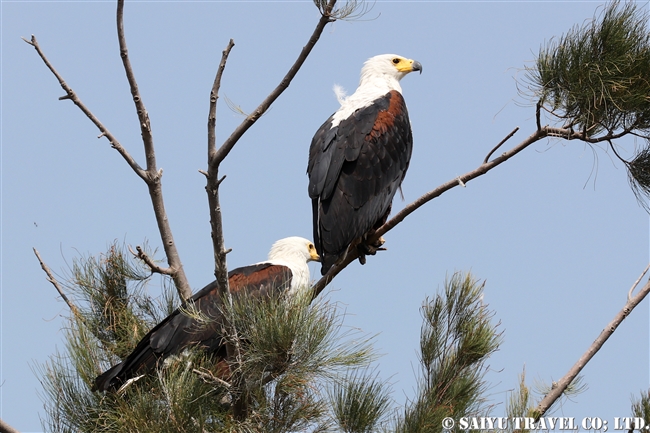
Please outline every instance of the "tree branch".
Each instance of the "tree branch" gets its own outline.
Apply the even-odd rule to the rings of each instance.
[[[562,394],[584,367],[600,349],[621,323],[631,312],[650,292],[650,281],[648,281],[638,294],[628,300],[623,309],[618,312],[614,318],[605,328],[598,337],[567,373],[564,377],[557,381],[557,386],[550,391],[542,400],[539,404],[535,416],[535,421],[545,414],[551,406]]]
[[[45,264],[37,250],[34,247],[33,250],[43,270],[46,274],[48,278],[47,279],[55,288],[58,292],[61,297],[69,307],[72,313],[76,316],[78,315],[78,310],[76,306],[71,302],[65,294],[62,288],[56,279],[53,275],[49,267]]]
[[[222,216],[219,197],[219,187],[225,176],[219,179],[218,170],[219,166],[210,164],[215,157],[216,153],[216,107],[223,73],[230,52],[234,46],[234,42],[231,38],[229,43],[222,53],[222,57],[213,85],[210,95],[210,101],[208,121],[208,166],[206,191],[208,195],[208,201],[210,214],[211,230],[215,268],[214,273],[216,279],[219,285],[219,289],[222,299],[226,299],[226,295],[229,294],[229,289],[225,242],[223,234],[223,229]]]
[[[479,167],[463,175],[446,182],[435,189],[423,195],[408,205],[378,229],[367,241],[371,244],[400,223],[408,216],[426,203],[459,185],[463,186],[468,182],[486,173],[514,156],[532,144],[544,138],[558,136],[568,139],[579,139],[583,136],[570,130],[545,126],[535,132],[519,144],[490,161],[482,163]],[[332,280],[340,272],[359,256],[357,248],[349,248],[345,257],[342,261],[334,265],[312,288],[313,298],[317,297]],[[511,137],[515,133],[511,133],[505,140]]]
[[[146,173],[139,165],[119,142],[115,137],[84,104],[77,95],[67,84],[63,78],[56,70],[49,61],[41,49],[36,38],[33,34],[30,40],[22,38],[25,42],[33,46],[42,60],[48,68],[58,80],[66,95],[59,98],[59,100],[69,99],[82,111],[101,132],[98,138],[105,136],[109,141],[112,147],[118,151],[137,175],[141,178],[146,181]]]
[[[217,151],[216,146],[216,105],[222,77],[229,54],[234,45],[232,38],[222,53],[222,58],[213,85],[210,96],[210,106],[208,118],[208,170],[202,172],[207,178],[206,189],[210,213],[211,233],[215,263],[215,275],[219,288],[219,292],[225,302],[233,303],[229,290],[226,255],[231,250],[226,250],[223,232],[222,216],[219,198],[219,187],[224,178],[219,179],[219,170],[220,164],[226,157],[241,137],[267,110],[289,85],[303,64],[318,40],[327,23],[334,21],[331,12],[337,0],[329,0],[311,37],[290,69],[280,83],[254,111],[234,131]],[[238,343],[237,330],[233,328],[227,330],[235,343],[226,343],[227,358],[233,372],[232,382],[233,388],[233,411],[236,419],[244,419],[248,411],[248,403],[246,393],[242,392],[246,387],[238,368],[241,364],[241,353]]]
[[[55,76],[66,93],[61,99],[71,99],[98,128],[101,132],[98,139],[105,135],[113,147],[118,151],[138,176],[147,184],[162,243],[167,257],[170,273],[180,297],[184,300],[192,296],[192,291],[184,271],[168,220],[164,205],[161,181],[162,171],[156,168],[155,153],[148,114],[140,96],[135,77],[130,62],[124,34],[123,17],[124,0],[118,0],[117,11],[117,25],[120,53],[136,108],[144,144],[147,169],[143,170],[113,135],[94,115],[82,102],[54,68],[41,50],[36,38],[32,35],[31,41],[23,40],[34,47],[45,64]]]
[[[276,99],[286,90],[319,39],[324,29],[327,24],[336,20],[331,13],[337,0],[329,0],[329,1],[314,31],[307,44],[303,48],[299,56],[288,72],[279,84],[257,108],[239,125],[222,145],[215,155],[215,157],[209,161],[210,166],[218,166],[225,158],[240,138],[267,110]]]
[[[219,91],[223,74],[229,54],[232,49],[235,45],[233,39],[230,39],[229,43],[222,53],[222,58],[220,62],[210,95],[210,103],[208,123],[208,160],[211,161],[214,157],[216,153],[216,135],[215,131],[216,127],[216,106],[219,95]]]
[[[335,20],[331,14],[337,0],[329,0],[319,21],[307,44],[303,48],[297,59],[280,83],[256,109],[253,113],[244,120],[217,151],[215,143],[216,105],[221,79],[229,53],[235,43],[231,40],[222,54],[222,59],[213,86],[210,97],[210,110],[208,120],[208,172],[203,172],[207,178],[206,188],[210,210],[211,226],[215,264],[215,276],[219,284],[221,295],[228,293],[228,285],[226,256],[227,252],[224,241],[221,210],[219,199],[219,185],[223,179],[219,179],[219,166],[242,136],[270,106],[289,85],[319,39],[326,25]]]
[[[186,276],[173,236],[164,204],[161,179],[163,170],[157,170],[155,152],[148,113],[140,95],[135,77],[129,58],[124,31],[123,16],[124,0],[118,0],[116,16],[118,39],[121,57],[137,113],[144,146],[147,169],[144,179],[147,185],[159,231],[169,267],[166,273],[172,277],[176,288],[182,300],[188,299],[193,294]]]
[[[137,252],[133,251],[133,250],[129,245],[128,248],[129,250],[134,257],[136,257],[145,262],[150,269],[152,273],[157,273],[165,275],[172,275],[174,271],[170,268],[163,268],[158,265],[144,252],[139,244],[136,248]]]

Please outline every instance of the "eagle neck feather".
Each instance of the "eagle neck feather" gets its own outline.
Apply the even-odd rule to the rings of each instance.
[[[332,118],[332,128],[336,127],[342,121],[348,118],[357,110],[369,106],[372,102],[394,90],[401,94],[402,90],[398,79],[393,76],[379,73],[373,70],[367,70],[363,69],[359,86],[354,94],[347,97],[343,97],[335,90],[336,94],[341,106],[334,114]]]
[[[274,265],[287,266],[291,271],[292,275],[290,292],[293,294],[299,289],[308,286],[310,278],[310,274],[305,253],[300,249],[293,248],[283,242],[277,242],[272,248],[268,256],[268,260],[262,263],[270,263]],[[296,242],[303,242],[301,240]]]

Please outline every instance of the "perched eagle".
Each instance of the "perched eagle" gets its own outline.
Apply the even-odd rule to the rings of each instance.
[[[401,93],[400,80],[411,71],[422,71],[421,63],[397,55],[387,54],[369,58],[362,68],[359,87],[351,96],[345,97],[338,87],[334,87],[341,106],[318,130],[314,136],[310,147],[307,173],[309,177],[308,193],[312,201],[314,241],[322,263],[321,272],[324,276],[332,265],[344,257],[350,244],[358,245],[363,263],[364,254],[373,254],[383,241],[368,246],[365,240],[386,221],[391,208],[392,201],[406,174],[412,151],[412,133],[406,105]]]
[[[96,378],[92,390],[107,391],[115,391],[132,378],[153,370],[158,363],[170,356],[178,354],[190,346],[198,346],[218,357],[225,358],[225,344],[219,330],[222,324],[221,302],[217,283],[215,280],[195,294],[184,306],[187,310],[188,303],[193,303],[194,307],[204,317],[212,319],[207,325],[182,312],[183,307],[178,309],[151,330],[138,344],[131,354],[122,361]],[[310,275],[307,262],[319,260],[314,244],[306,239],[299,237],[290,237],[277,241],[271,248],[267,261],[235,269],[229,272],[230,293],[257,296],[269,295],[272,291],[289,289],[289,294],[308,286],[310,282]]]

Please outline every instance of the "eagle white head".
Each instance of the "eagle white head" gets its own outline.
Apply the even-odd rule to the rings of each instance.
[[[409,73],[415,71],[422,72],[422,65],[417,61],[394,54],[384,54],[369,58],[365,63],[361,71],[360,82],[358,87],[354,94],[346,96],[345,91],[338,85],[334,85],[334,92],[341,106],[332,119],[332,127],[337,126],[340,121],[347,118],[358,109],[368,106],[376,99],[393,90],[403,93],[399,81]]]
[[[307,263],[311,261],[320,261],[320,258],[313,243],[307,239],[295,236],[278,240],[272,246],[268,256],[268,262],[289,267],[292,272],[291,292],[308,286],[310,282],[310,273]]]
[[[366,84],[377,85],[378,82],[384,81],[390,85],[400,81],[405,76],[409,73],[415,71],[422,72],[422,65],[417,61],[393,54],[385,54],[372,57],[366,61],[361,71],[360,88]],[[396,90],[401,90],[398,83]]]

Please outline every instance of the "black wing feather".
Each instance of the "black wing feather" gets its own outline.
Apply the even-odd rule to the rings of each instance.
[[[407,110],[402,95],[396,91],[391,91],[368,106],[359,109],[332,129],[332,116],[317,131],[312,141],[307,172],[309,176],[309,194],[312,199],[314,238],[317,250],[321,256],[323,275],[343,255],[350,244],[384,222],[390,209],[393,197],[403,181],[412,154],[412,134]]]
[[[192,346],[198,346],[209,352],[221,357],[225,356],[224,342],[219,330],[223,324],[222,305],[217,282],[213,281],[195,294],[180,308],[176,310],[151,330],[138,344],[131,354],[121,362],[97,377],[92,390],[115,391],[128,380],[136,376],[153,370],[159,362],[170,356],[178,354],[186,348]],[[292,274],[288,268],[270,263],[262,263],[235,269],[229,273],[230,293],[255,297],[269,296],[272,291],[283,290],[291,285]],[[210,319],[207,323],[200,321],[182,311],[191,308]]]

